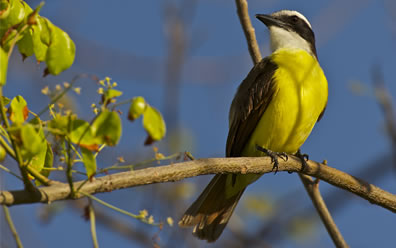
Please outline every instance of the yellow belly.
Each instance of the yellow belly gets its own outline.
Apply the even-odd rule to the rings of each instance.
[[[285,152],[291,154],[296,153],[308,137],[319,117],[326,105],[328,96],[328,90],[327,81],[321,68],[316,59],[306,52],[302,50],[279,50],[271,55],[271,59],[279,66],[274,75],[275,79],[275,91],[271,101],[265,112],[259,122],[247,144],[243,150],[242,156],[265,156],[266,154],[256,149],[256,145],[278,152]],[[237,175],[236,179],[230,176],[226,179],[229,186],[226,191],[227,196],[230,197],[258,179],[262,175]]]
[[[302,50],[279,50],[271,55],[271,59],[279,66],[274,75],[275,79],[275,92],[269,105],[260,120],[242,154],[244,156],[261,156],[266,155],[255,149],[256,144],[265,148],[278,152],[295,153],[305,141],[311,132],[319,116],[324,109],[327,102],[328,92],[327,81],[321,68],[316,59],[306,52]]]

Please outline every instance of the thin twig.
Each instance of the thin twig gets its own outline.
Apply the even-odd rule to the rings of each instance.
[[[255,34],[255,30],[252,25],[249,16],[248,9],[248,5],[246,0],[236,0],[237,11],[241,25],[245,35],[247,41],[248,47],[248,49],[254,64],[256,64],[260,62],[262,58],[259,47],[257,43]]]
[[[39,117],[43,114],[47,112],[50,108],[50,106],[57,102],[60,99],[69,91],[73,88],[74,85],[79,79],[84,78],[90,78],[94,81],[98,81],[97,77],[94,75],[83,74],[79,74],[79,75],[74,76],[70,83],[69,87],[65,87],[64,90],[53,98],[51,99],[50,103],[39,112],[35,118]]]
[[[17,232],[13,222],[9,211],[7,206],[3,205],[2,207],[3,207],[4,214],[7,222],[16,242],[18,248],[23,248],[23,246],[19,236]]]
[[[95,214],[92,203],[91,199],[89,199],[89,204],[88,209],[89,213],[90,227],[93,244],[94,248],[99,248],[96,231],[96,227]]]
[[[300,178],[303,183],[305,188],[313,203],[319,215],[335,245],[335,246],[340,248],[349,247],[341,234],[332,217],[320,193],[319,188],[319,181],[313,181],[311,177],[303,174],[299,174]]]
[[[108,229],[106,230],[122,236],[135,244],[137,243],[144,247],[148,247],[153,241],[149,234],[143,230],[138,228],[134,228],[131,221],[123,216],[118,217],[113,215],[103,208],[98,205],[95,205],[95,215],[96,223],[103,226]],[[76,201],[71,201],[69,205],[73,208],[79,213],[85,209],[86,205],[81,199]]]
[[[155,222],[150,223],[146,217],[147,216],[133,214],[129,212],[119,208],[104,201],[103,201],[96,197],[89,194],[87,194],[83,192],[81,192],[81,194],[105,206],[118,212],[139,220],[143,222],[144,223],[152,225],[158,226],[162,223],[153,223]]]
[[[1,169],[7,172],[8,173],[9,173],[15,177],[21,180],[22,181],[23,181],[22,177],[21,177],[15,173],[10,170],[6,167],[1,164],[0,165],[0,169]]]
[[[70,187],[71,197],[74,198],[75,194],[74,183],[73,185],[72,168],[73,164],[71,156],[72,156],[71,151],[71,142],[69,138],[67,141],[67,150],[65,151],[65,155],[67,159],[66,177]],[[72,132],[71,131],[71,115],[69,115],[68,118],[68,133]]]
[[[154,162],[158,162],[166,160],[170,160],[174,158],[177,158],[182,157],[183,153],[178,152],[167,156],[156,158],[157,157],[153,158],[134,164],[128,165],[112,165],[112,166],[101,169],[97,174],[98,174],[109,171],[110,170],[123,170],[128,169],[132,170],[144,165],[147,165]]]
[[[375,95],[382,111],[383,111],[387,131],[389,135],[388,135],[392,143],[394,162],[394,166],[396,166],[396,118],[391,96],[385,86],[385,82],[383,73],[382,73],[381,69],[378,65],[373,67],[372,72],[372,78],[373,84],[375,88]]]

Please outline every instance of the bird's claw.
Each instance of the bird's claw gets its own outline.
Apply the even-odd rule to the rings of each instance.
[[[278,156],[279,157],[285,161],[288,161],[288,155],[284,152],[279,153],[277,154]]]
[[[309,155],[307,154],[302,154],[300,150],[300,148],[295,155],[300,159],[302,166],[301,171],[304,171],[307,166],[307,162],[309,159]]]
[[[278,168],[279,164],[278,157],[285,161],[289,160],[288,159],[288,155],[284,152],[275,152],[265,148],[258,145],[256,145],[256,149],[259,151],[263,152],[271,158],[271,161],[273,164],[272,172],[273,170],[275,174],[278,172]]]

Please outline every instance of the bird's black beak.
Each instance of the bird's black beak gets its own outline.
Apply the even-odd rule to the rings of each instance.
[[[285,25],[285,23],[278,19],[270,15],[262,14],[256,14],[255,17],[264,23],[268,28],[272,26],[280,27],[284,27]]]

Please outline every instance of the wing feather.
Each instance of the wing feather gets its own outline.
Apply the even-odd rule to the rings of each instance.
[[[256,65],[252,69],[239,87],[231,105],[229,116],[230,127],[227,140],[226,151],[226,157],[234,157],[241,156],[243,149],[257,125],[260,119],[270,102],[274,92],[274,80],[273,76],[277,68],[276,64],[272,63],[269,57],[266,57]]]

